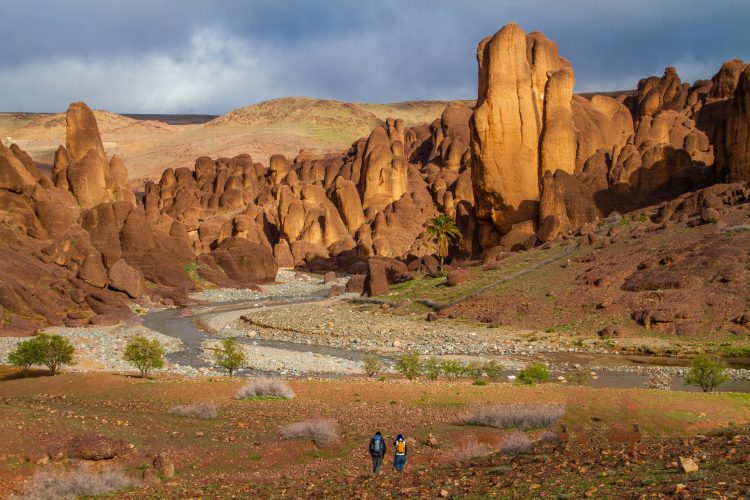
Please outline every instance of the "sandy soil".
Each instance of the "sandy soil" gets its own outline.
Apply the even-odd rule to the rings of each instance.
[[[115,497],[222,498],[252,497],[261,498],[350,498],[362,495],[424,497],[473,495],[526,498],[564,494],[576,499],[593,490],[595,498],[633,498],[642,493],[671,494],[679,484],[686,484],[692,495],[735,498],[747,491],[750,460],[750,402],[747,395],[726,394],[700,395],[641,390],[596,390],[584,387],[489,385],[481,387],[466,382],[440,383],[361,379],[290,381],[297,396],[294,400],[233,400],[240,383],[218,379],[157,378],[150,380],[108,374],[66,374],[55,377],[20,378],[5,370],[0,389],[0,496],[18,490],[38,472],[73,466],[77,462],[58,454],[73,437],[89,432],[121,440],[124,448],[115,458],[93,467],[122,466],[131,477],[138,478],[157,453],[167,453],[176,466],[176,477],[118,493]],[[500,454],[455,462],[461,448],[470,441],[496,445],[510,431],[461,424],[461,417],[479,403],[519,403],[563,403],[568,408],[562,422],[551,428],[556,438],[534,444],[530,452],[515,456]],[[411,442],[407,469],[403,476],[393,473],[389,453],[383,477],[370,477],[366,445],[375,429],[390,439],[400,432]],[[332,419],[338,424],[340,441],[326,447],[280,437],[280,426],[317,417]],[[212,400],[219,412],[216,418],[179,417],[168,413],[173,406]],[[695,458],[701,468],[696,474],[678,474],[673,464],[680,455]],[[533,441],[542,437],[541,430],[526,432]],[[431,433],[434,447],[426,444]]]

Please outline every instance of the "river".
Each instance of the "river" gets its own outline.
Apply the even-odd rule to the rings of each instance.
[[[145,316],[144,324],[147,328],[181,340],[184,348],[167,355],[168,360],[176,364],[198,368],[207,368],[212,365],[201,357],[203,341],[220,339],[199,326],[207,319],[222,313],[236,319],[245,311],[258,308],[275,307],[324,300],[328,294],[318,288],[307,294],[271,294],[250,300],[240,300],[201,304],[191,307],[189,311],[182,309],[170,309],[152,312]],[[659,367],[685,366],[686,360],[678,358],[587,353],[572,353],[551,352],[538,354],[524,361],[541,361],[558,369],[551,372],[553,380],[567,373],[559,367],[579,363],[586,366],[596,366],[596,377],[588,383],[594,387],[629,388],[645,388],[650,376],[637,369],[638,366]],[[321,345],[279,341],[267,339],[239,336],[235,339],[242,344],[259,348],[271,348],[280,352],[302,354],[348,362],[347,366],[359,365],[367,352]],[[291,369],[267,370],[245,369],[238,372],[239,376],[255,375],[261,373],[278,372],[285,376],[310,375],[329,377],[349,376],[353,373],[318,373],[308,370]],[[717,391],[750,392],[750,381],[730,380],[715,389]],[[691,391],[700,391],[700,387],[686,386],[681,376],[667,376],[672,390]],[[395,363],[392,357],[380,356],[388,367]],[[273,290],[274,286],[267,286],[264,290]],[[511,370],[505,375],[515,375]]]

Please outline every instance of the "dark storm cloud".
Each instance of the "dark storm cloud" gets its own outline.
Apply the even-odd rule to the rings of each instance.
[[[750,60],[750,3],[746,0],[682,1],[634,0],[443,1],[439,0],[222,1],[182,0],[165,1],[25,0],[0,0],[0,110],[63,110],[69,101],[85,100],[94,106],[121,112],[193,112],[220,113],[252,102],[287,95],[303,95],[357,101],[384,102],[415,99],[474,98],[476,91],[476,43],[509,21],[518,21],[526,31],[542,30],[559,45],[561,54],[570,59],[576,71],[577,91],[609,90],[634,87],[640,77],[660,73],[666,65],[674,65],[685,81],[710,77],[724,60],[736,57]]]

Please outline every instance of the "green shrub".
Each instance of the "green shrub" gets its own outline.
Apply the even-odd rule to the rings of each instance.
[[[532,363],[519,372],[517,379],[520,383],[531,385],[546,382],[550,380],[550,375],[546,366],[542,362]]]
[[[685,379],[687,384],[701,387],[704,392],[711,392],[717,386],[728,380],[728,376],[724,374],[725,367],[720,361],[700,355],[697,355],[692,361],[690,365],[690,369]]]
[[[26,370],[32,365],[45,365],[51,371],[53,375],[57,374],[62,366],[73,364],[73,355],[75,350],[70,341],[59,335],[54,335],[40,334],[26,341],[19,343],[14,351],[9,354],[8,358],[11,363]]]
[[[369,354],[364,357],[363,361],[364,369],[366,373],[369,377],[376,377],[383,371],[384,367],[383,363],[378,356],[373,354]]]
[[[503,365],[494,360],[484,362],[483,367],[483,371],[491,381],[498,381],[502,379],[503,373],[505,369]]]
[[[230,378],[233,376],[233,372],[243,366],[246,362],[246,358],[243,349],[234,338],[229,338],[222,341],[222,348],[214,350],[213,356],[216,363],[221,367],[228,370]]]
[[[464,365],[460,362],[456,360],[450,359],[446,359],[441,364],[441,369],[443,373],[449,380],[453,381],[459,378],[464,375],[465,371]]]
[[[31,365],[41,365],[43,362],[43,353],[39,342],[34,338],[21,342],[16,345],[16,349],[8,354],[8,361],[12,364],[21,368],[25,371],[27,371]]]
[[[478,379],[473,382],[473,385],[482,386],[483,386],[487,385],[487,381],[482,379]]]
[[[421,370],[420,367],[420,358],[418,353],[414,352],[406,352],[397,357],[396,370],[408,379],[411,380],[416,379],[419,375]]]
[[[164,350],[160,342],[156,339],[150,339],[139,335],[130,339],[125,347],[124,359],[132,364],[139,369],[142,377],[146,377],[151,369],[161,368],[164,364]]]
[[[464,373],[472,379],[476,381],[481,379],[484,374],[484,369],[482,364],[477,362],[469,362],[464,368]]]
[[[433,381],[438,379],[442,373],[442,370],[440,360],[433,356],[425,361],[422,365],[422,372],[428,379]]]

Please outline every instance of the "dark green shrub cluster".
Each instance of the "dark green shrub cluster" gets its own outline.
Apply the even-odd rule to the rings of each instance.
[[[470,378],[477,382],[486,378],[492,381],[499,381],[503,375],[504,367],[496,361],[464,363],[454,359],[445,359],[441,360],[433,356],[421,361],[419,354],[412,352],[402,354],[397,359],[396,370],[410,380],[423,376],[430,380],[438,380],[441,376],[453,382],[460,378]]]
[[[544,363],[539,362],[537,363],[532,363],[519,372],[517,379],[519,383],[531,385],[550,381],[550,375],[548,370]]]

